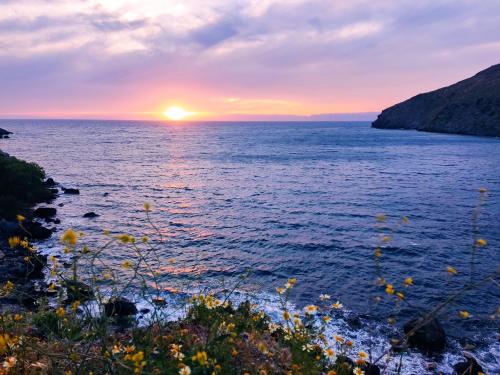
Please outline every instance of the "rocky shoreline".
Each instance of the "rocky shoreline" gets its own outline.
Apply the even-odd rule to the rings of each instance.
[[[62,187],[51,178],[46,178],[43,174],[43,179],[38,182],[44,186],[48,193],[43,199],[29,202],[29,206],[20,203],[20,217],[10,216],[0,217],[0,285],[11,281],[15,286],[16,290],[15,297],[8,296],[0,298],[0,313],[35,309],[37,300],[42,297],[48,297],[52,296],[46,283],[44,270],[47,262],[47,257],[35,251],[30,251],[31,244],[48,239],[57,231],[56,225],[60,223],[54,202],[60,194],[79,194],[79,189]],[[442,353],[446,347],[446,334],[436,318],[424,324],[417,319],[409,322],[404,327],[405,333],[415,331],[408,342],[409,345],[428,355]],[[135,304],[122,297],[108,301],[104,306],[104,315],[119,317],[136,315],[138,311]],[[66,291],[68,305],[75,300],[83,301],[93,298],[92,290],[85,284],[75,281],[74,283],[68,282],[62,285]],[[466,361],[455,365],[457,374],[470,373],[477,374],[483,371],[473,356],[466,356]],[[26,238],[30,245],[26,247],[10,247],[8,239],[16,236],[22,239]],[[380,374],[377,366],[368,366],[367,374]],[[16,159],[0,150],[0,161],[11,158]],[[82,215],[88,218],[97,217],[98,214],[92,212]],[[38,206],[43,203],[48,205]]]

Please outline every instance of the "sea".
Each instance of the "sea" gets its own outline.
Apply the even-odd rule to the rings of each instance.
[[[159,270],[165,294],[173,305],[178,295],[202,289],[235,286],[235,295],[253,299],[279,320],[276,290],[292,276],[298,279],[290,298],[297,310],[310,303],[318,303],[319,294],[327,294],[344,304],[330,331],[355,339],[361,348],[368,344],[374,353],[380,352],[403,323],[420,312],[426,312],[471,280],[479,281],[500,268],[500,139],[410,131],[372,129],[369,122],[165,122],[70,120],[0,120],[0,127],[14,132],[10,139],[0,139],[0,149],[22,159],[38,163],[63,187],[80,189],[80,195],[61,195],[52,205],[58,209],[58,234],[68,227],[85,233],[85,238],[102,240],[102,231],[155,236],[144,213],[143,202],[151,203],[150,217],[164,240],[157,244],[159,257],[167,264]],[[440,319],[447,333],[448,350],[433,359],[414,352],[403,357],[403,374],[452,373],[452,365],[461,360],[464,345],[491,374],[500,372],[499,318],[493,319],[500,302],[498,279],[473,290],[447,309]],[[380,275],[405,294],[405,301],[396,304],[375,281]],[[128,248],[103,253],[107,263],[116,267],[135,256]],[[38,246],[50,254],[62,254],[57,235]],[[474,237],[487,239],[487,245],[473,252]],[[402,280],[412,276],[414,285],[406,288]],[[460,310],[470,311],[470,319],[459,318]],[[99,215],[94,220],[81,217],[91,211]],[[373,249],[380,247],[383,255],[376,261]],[[397,317],[396,327],[387,324],[387,317]],[[459,272],[453,277],[446,270],[450,265]],[[372,301],[377,295],[383,298],[378,305]]]

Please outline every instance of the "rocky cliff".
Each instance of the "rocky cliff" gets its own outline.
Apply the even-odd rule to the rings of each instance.
[[[486,69],[469,78],[449,86],[430,92],[418,95],[384,110],[372,124],[373,128],[394,129],[414,129],[423,131],[500,137],[500,63]]]

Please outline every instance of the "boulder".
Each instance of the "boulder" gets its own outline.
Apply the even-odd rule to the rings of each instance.
[[[57,212],[56,208],[50,207],[39,207],[35,209],[34,214],[37,217],[46,219],[54,216],[58,213]]]
[[[94,218],[99,216],[101,215],[99,215],[94,212],[89,212],[87,213],[86,213],[82,216],[85,218]]]
[[[104,306],[104,311],[106,316],[111,317],[113,316],[118,317],[124,317],[137,314],[138,311],[134,303],[122,297],[117,298],[113,298],[107,302]]]
[[[380,369],[378,366],[367,362],[365,365],[361,366],[361,369],[364,371],[365,375],[380,375],[381,373]]]
[[[32,240],[33,239],[42,240],[50,238],[53,232],[52,230],[42,226],[42,225],[36,222],[25,221],[24,226],[29,233]],[[18,232],[19,235],[25,236],[27,235],[24,231],[20,230]]]
[[[477,361],[470,353],[464,352],[464,356],[466,357],[466,361],[455,364],[454,367],[455,373],[458,375],[477,375],[484,372],[483,368],[479,365]]]
[[[413,333],[414,328],[421,325],[423,318],[421,317],[409,321],[404,326],[404,331],[406,335],[410,334],[408,337],[408,342],[409,346],[415,347],[426,354],[439,353],[443,351],[446,345],[446,337],[445,332],[438,320],[434,318],[422,326],[417,328]]]
[[[49,178],[45,180],[45,185],[49,187],[53,187],[57,185],[57,183],[51,178]]]
[[[72,188],[66,188],[62,187],[63,192],[66,194],[71,194],[75,195],[80,194],[80,191],[78,189]]]

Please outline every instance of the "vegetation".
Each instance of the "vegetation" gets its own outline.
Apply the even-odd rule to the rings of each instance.
[[[37,203],[45,201],[51,198],[51,192],[44,182],[45,176],[44,169],[35,163],[31,163],[9,156],[0,156],[0,217],[11,218],[17,214],[24,211]]]
[[[408,350],[409,340],[419,328],[443,312],[464,294],[475,288],[479,284],[496,280],[498,273],[487,275],[480,281],[471,281],[449,296],[444,296],[442,304],[430,309],[419,325],[388,344],[376,358],[371,347],[364,351],[354,350],[354,343],[338,335],[329,335],[327,329],[342,303],[331,301],[329,295],[321,294],[317,303],[309,305],[300,311],[294,311],[289,299],[298,280],[291,278],[282,286],[276,288],[282,308],[280,321],[274,321],[256,306],[247,301],[235,307],[232,296],[244,278],[232,288],[192,293],[186,297],[183,318],[169,320],[159,272],[162,262],[157,252],[162,240],[161,233],[150,219],[150,205],[144,204],[145,213],[152,230],[159,237],[156,243],[146,236],[136,238],[128,234],[113,234],[104,230],[104,243],[97,247],[86,245],[84,234],[69,229],[61,237],[65,256],[71,259],[71,267],[67,270],[56,256],[51,256],[46,264],[36,253],[36,248],[23,238],[15,237],[8,239],[12,251],[25,251],[27,262],[39,262],[46,268],[49,284],[32,311],[3,314],[0,319],[0,374],[191,374],[301,374],[356,375],[372,373],[371,365],[382,364],[392,373],[401,372],[401,358]],[[381,268],[382,247],[376,247],[374,254],[375,265],[380,273],[378,281],[383,296],[373,297],[374,304],[385,298],[398,306],[406,301],[405,290],[413,286],[413,278],[409,276],[398,283],[389,283]],[[144,300],[152,307],[146,324],[140,325],[130,315],[134,308],[125,298],[131,285],[139,286]],[[133,252],[134,256],[124,260],[118,269],[107,264],[103,254],[116,248],[124,254]],[[21,293],[11,281],[2,285],[1,294],[21,297]],[[475,235],[472,254],[487,246],[487,241]],[[444,265],[443,270],[453,276],[458,272],[454,267]],[[390,234],[381,233],[381,243],[391,242]],[[470,316],[468,311],[456,311],[464,320]],[[385,215],[378,215],[379,224],[385,222]],[[405,225],[409,220],[404,217],[398,225]],[[481,189],[481,203],[487,193]],[[19,223],[22,228],[24,217],[18,216]]]

